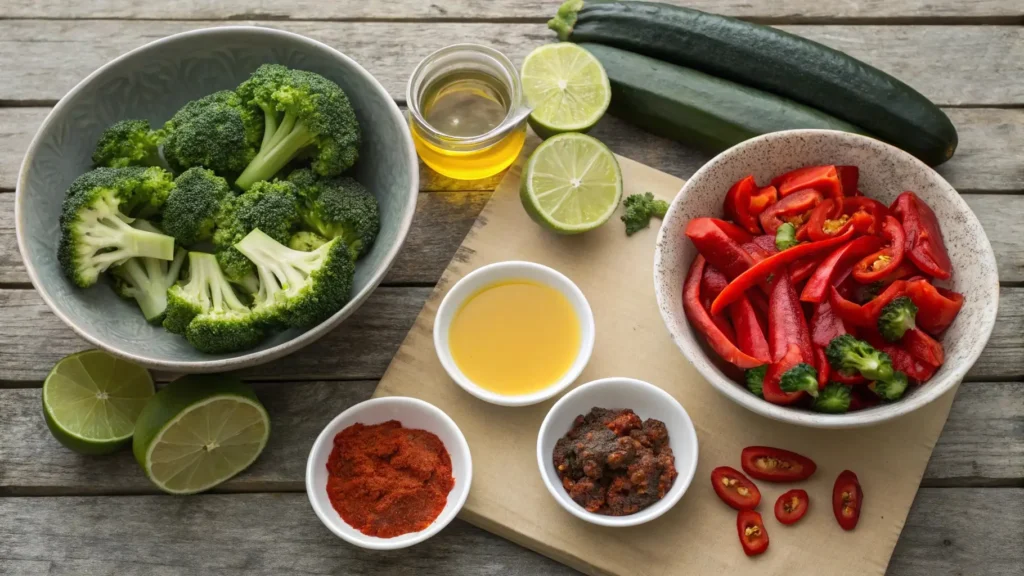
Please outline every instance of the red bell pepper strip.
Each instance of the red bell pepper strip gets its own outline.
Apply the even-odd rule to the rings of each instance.
[[[903,348],[907,350],[914,357],[932,366],[938,367],[942,365],[944,361],[944,350],[942,344],[921,330],[914,328],[907,331],[900,342]]]
[[[777,202],[778,198],[777,189],[773,186],[767,186],[759,190],[751,196],[748,212],[753,216],[759,216],[769,206]]]
[[[832,165],[824,165],[800,168],[784,174],[772,180],[771,184],[778,189],[779,195],[783,198],[800,191],[807,189],[815,189],[828,198],[841,198],[843,194],[843,188],[836,167]]]
[[[781,388],[780,384],[782,376],[785,372],[803,362],[802,354],[798,345],[794,343],[790,345],[783,355],[781,359],[768,365],[763,382],[762,391],[765,400],[774,404],[785,405],[796,403],[804,397],[805,392],[801,390],[791,393],[784,392]]]
[[[939,335],[954,321],[963,305],[964,297],[959,293],[933,286],[925,278],[907,282],[906,293],[918,308],[916,319],[917,327],[933,335]]]
[[[843,192],[846,197],[858,196],[859,172],[858,166],[845,165],[838,165],[836,168],[842,187]]]
[[[821,260],[813,257],[792,263],[789,268],[791,282],[795,285],[803,282],[809,278],[819,265]]]
[[[769,342],[772,361],[777,362],[787,353],[790,345],[797,345],[801,355],[801,362],[814,365],[815,359],[813,344],[801,304],[787,274],[778,274],[772,283],[769,299]]]
[[[729,307],[729,315],[736,334],[735,341],[742,352],[759,360],[764,364],[768,364],[771,360],[767,340],[758,319],[754,308],[748,298],[744,297],[739,300]]]
[[[774,254],[777,250],[770,252],[766,250],[758,243],[755,241],[741,245],[748,252],[755,262],[760,261]]]
[[[907,279],[914,276],[921,276],[915,265],[906,258],[905,257],[898,267],[890,272],[888,275],[878,281],[883,288],[893,283],[894,281]]]
[[[885,341],[876,330],[868,330],[864,335],[867,342],[880,351],[885,353],[892,359],[893,369],[906,373],[909,379],[917,383],[925,382],[933,376],[937,368],[915,357],[902,345]]]
[[[708,299],[713,301],[717,296],[728,284],[729,280],[723,273],[710,264],[706,264],[701,279],[701,293],[702,299]]]
[[[723,205],[725,215],[733,220],[742,228],[753,234],[761,234],[761,229],[756,217],[750,213],[750,205],[752,196],[759,191],[753,176],[747,176],[734,184],[726,194]]]
[[[790,195],[773,204],[760,214],[759,218],[762,227],[766,233],[774,236],[779,226],[786,222],[799,226],[805,222],[810,211],[821,202],[823,198],[821,193],[812,189],[807,189]]]
[[[843,321],[858,327],[873,328],[876,324],[882,309],[887,304],[897,297],[907,293],[907,282],[901,280],[893,283],[875,298],[862,305],[857,304],[844,298],[834,286],[831,287],[830,302],[833,310]],[[721,293],[713,305],[722,297]]]
[[[749,234],[730,223],[715,218],[694,218],[687,224],[686,234],[709,264],[713,266],[730,278],[734,278],[753,265],[755,260],[740,245],[753,239]],[[742,235],[741,240],[737,240],[737,232]]]
[[[835,371],[830,374],[831,381],[847,385],[848,386],[854,386],[867,383],[868,381],[865,377],[861,376],[858,372],[852,375],[844,375],[838,371]]]
[[[775,243],[775,235],[764,234],[753,237],[752,243],[761,250],[765,257],[778,253],[777,247]]]
[[[828,288],[843,281],[837,275],[837,271],[846,263],[854,259],[875,251],[881,246],[881,239],[874,236],[863,236],[843,244],[827,256],[815,270],[802,290],[800,297],[802,301],[819,303],[825,301],[828,293]],[[848,233],[853,233],[851,228]]]
[[[760,366],[764,363],[744,353],[727,337],[715,323],[702,304],[700,297],[700,288],[705,262],[704,256],[698,255],[691,265],[683,289],[683,306],[686,314],[697,333],[706,338],[708,345],[726,361],[744,369]]]
[[[898,269],[903,262],[905,249],[905,237],[903,229],[898,220],[891,215],[887,215],[882,222],[881,234],[888,244],[885,248],[865,257],[855,265],[852,273],[855,281],[865,284],[872,283],[887,277]]]
[[[817,370],[819,390],[824,389],[830,380],[831,368],[830,364],[827,359],[824,349],[816,346],[815,349],[815,366]]]
[[[855,228],[862,233],[877,234],[885,217],[889,214],[889,209],[883,204],[871,198],[861,196],[844,198],[843,213],[849,215],[854,221]]]
[[[840,214],[835,201],[831,199],[825,199],[811,211],[806,226],[806,234],[809,240],[814,241],[824,240],[842,234],[860,220],[871,218],[866,213],[857,212],[857,219],[848,214]],[[865,220],[865,223],[858,224],[862,228],[869,228],[871,223]]]
[[[815,305],[811,318],[809,327],[811,335],[812,343],[817,347],[824,349],[836,337],[848,333],[842,321],[834,312],[829,301],[827,300]]]
[[[940,279],[949,279],[952,274],[952,266],[945,247],[939,223],[932,209],[913,193],[909,191],[899,195],[890,208],[899,219],[905,232],[907,257],[924,273]]]

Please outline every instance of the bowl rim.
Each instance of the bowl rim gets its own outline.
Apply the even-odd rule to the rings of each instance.
[[[691,346],[672,327],[673,319],[669,317],[670,303],[660,287],[663,283],[659,262],[664,258],[663,249],[669,241],[667,228],[663,225],[658,232],[655,250],[653,280],[660,315],[675,344],[706,381],[719,392],[750,411],[777,421],[815,428],[832,429],[855,428],[879,424],[908,414],[932,402],[954,388],[979,358],[991,335],[997,318],[999,285],[997,272],[993,289],[997,295],[987,316],[981,319],[974,343],[964,362],[954,366],[946,377],[909,398],[887,405],[892,410],[867,410],[841,414],[816,413],[773,404],[750,394],[737,383],[716,374],[710,367],[690,360],[691,354],[708,355],[698,346]],[[890,144],[865,136],[833,130],[800,129],[769,133],[747,140],[720,153],[705,164],[686,181],[672,202],[666,215],[665,221],[682,205],[694,182],[713,170],[728,156],[744,153],[747,148],[778,138],[821,137],[833,138],[843,141],[881,147],[888,153],[915,164],[947,187],[958,210],[983,230],[976,216],[956,189],[934,170],[912,155]],[[977,256],[985,260],[990,270],[998,270],[993,250],[987,234],[982,238],[984,250]]]
[[[15,192],[15,218],[16,236],[20,255],[36,293],[40,295],[50,310],[78,335],[95,346],[121,358],[136,362],[148,368],[191,373],[218,372],[258,365],[286,356],[314,342],[347,318],[364,303],[378,286],[392,266],[407,237],[414,216],[419,190],[419,171],[418,158],[406,120],[394,100],[375,77],[353,59],[327,44],[299,34],[274,28],[246,25],[233,25],[197,29],[174,34],[152,41],[128,51],[97,68],[68,91],[49,112],[31,140],[19,169]],[[402,126],[410,179],[410,185],[403,218],[399,223],[396,241],[384,256],[385,264],[371,275],[366,286],[331,317],[288,340],[264,350],[244,352],[231,357],[194,361],[175,361],[122,351],[81,328],[66,315],[42,287],[33,263],[25,256],[28,252],[24,229],[23,197],[28,173],[43,136],[69,101],[98,76],[129,58],[166,43],[200,35],[228,34],[243,32],[293,40],[324,51],[347,65],[354,73],[366,77],[379,98],[385,100],[392,117]]]
[[[615,528],[635,526],[649,522],[665,514],[679,502],[688,490],[695,476],[699,462],[699,441],[694,424],[683,406],[670,394],[654,384],[630,377],[614,376],[591,381],[579,386],[558,400],[548,411],[538,430],[536,449],[538,471],[547,490],[560,506],[575,517],[596,525]],[[547,470],[553,467],[543,445],[547,431],[553,424],[554,416],[574,398],[589,390],[617,386],[627,386],[654,397],[678,413],[694,441],[685,462],[687,472],[679,474],[666,497],[645,509],[627,516],[607,516],[589,512],[571,500],[563,487],[554,485],[548,477]],[[674,454],[677,472],[681,470],[679,456]]]
[[[448,375],[464,390],[479,399],[497,405],[514,407],[532,405],[548,400],[559,394],[576,381],[589,362],[594,348],[596,333],[595,319],[588,300],[578,285],[558,270],[535,262],[516,260],[506,260],[482,266],[463,277],[446,293],[435,315],[432,332],[433,345],[438,358]],[[522,270],[529,270],[549,279],[536,281],[558,290],[556,283],[564,285],[570,294],[566,296],[584,313],[580,319],[581,337],[580,348],[571,368],[552,385],[533,393],[517,395],[502,395],[488,390],[475,383],[460,370],[452,356],[448,339],[442,337],[441,332],[450,325],[458,308],[476,292],[459,293],[468,283],[485,276],[491,276],[490,285],[505,279],[516,279]],[[451,308],[455,308],[447,322],[441,322]]]
[[[451,417],[435,405],[417,398],[402,396],[386,396],[374,398],[352,405],[333,418],[319,433],[310,450],[307,460],[304,480],[307,497],[316,516],[332,533],[353,545],[372,550],[394,550],[409,547],[427,540],[442,530],[458,515],[468,498],[472,482],[473,469],[471,452],[467,441],[461,430]],[[333,439],[342,429],[335,430],[345,418],[358,418],[358,414],[373,406],[382,404],[393,404],[400,409],[421,412],[453,431],[456,439],[456,446],[444,445],[450,455],[454,450],[465,460],[467,472],[462,482],[458,477],[450,495],[458,488],[455,504],[438,515],[428,527],[400,541],[395,538],[383,538],[368,536],[358,532],[353,534],[338,528],[339,524],[348,524],[329,506],[329,513],[314,494],[313,477],[318,456],[326,451],[328,455],[333,448]]]

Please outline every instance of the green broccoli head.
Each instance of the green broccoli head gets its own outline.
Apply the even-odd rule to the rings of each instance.
[[[918,308],[909,297],[901,296],[894,299],[883,307],[877,322],[878,330],[884,339],[891,342],[897,342],[901,340],[907,330],[915,327]]]
[[[832,368],[845,375],[852,375],[858,372],[864,377],[870,380],[889,380],[893,374],[893,368],[891,359],[886,353],[879,351],[866,342],[855,338],[848,334],[843,334],[832,339],[826,349],[826,356]]]
[[[871,390],[882,399],[886,401],[894,401],[900,399],[905,392],[908,386],[908,378],[906,374],[897,370],[889,379],[883,380],[877,380],[867,385]]]
[[[627,197],[624,201],[625,212],[621,217],[626,227],[626,233],[630,236],[642,229],[647,228],[652,217],[664,218],[669,205],[666,201],[655,199],[651,191],[644,194],[634,194]]]
[[[161,159],[159,149],[164,140],[165,135],[162,130],[153,130],[147,120],[132,119],[119,121],[111,125],[101,134],[92,157],[93,164],[98,167],[161,166]]]
[[[260,108],[264,113],[264,136],[258,153],[235,182],[241,189],[249,189],[255,182],[271,179],[292,160],[298,157],[310,158],[313,171],[323,176],[336,176],[351,167],[356,161],[361,138],[360,127],[345,92],[335,83],[315,73],[299,70],[292,70],[279,65],[270,64],[259,67],[236,91],[243,103]]]
[[[174,238],[160,233],[131,227],[131,211],[146,212],[156,203],[163,204],[158,197],[165,192],[160,179],[150,173],[151,169],[130,168],[101,168],[82,175],[71,186],[62,206],[57,260],[66,276],[79,287],[89,287],[96,283],[99,275],[112,266],[121,264],[132,258],[152,258],[171,261],[174,257]]]
[[[223,174],[236,175],[242,172],[257,153],[263,134],[263,120],[261,112],[257,107],[246,104],[232,91],[221,91],[188,103],[165,124],[164,131],[168,134],[164,146],[164,155],[169,165],[178,172],[194,167],[201,166]]]
[[[288,243],[290,249],[304,251],[312,251],[327,243],[327,239],[313,232],[305,231],[299,231],[292,235]]]
[[[292,250],[257,228],[235,246],[238,250],[252,261],[257,268],[260,287],[254,298],[254,314],[267,325],[280,325],[296,327],[310,327],[325,320],[343,307],[349,296],[354,276],[354,264],[350,256],[349,249],[341,238],[335,238],[315,250],[308,252]]]
[[[796,238],[797,229],[793,224],[788,222],[781,225],[777,230],[775,238],[775,246],[779,251],[783,251],[798,244],[799,242]]]
[[[817,370],[812,366],[805,363],[800,363],[786,371],[782,376],[780,380],[780,388],[787,393],[791,393],[803,391],[812,397],[817,397],[819,392],[818,385]]]
[[[744,374],[746,387],[756,396],[763,397],[763,382],[767,369],[767,365],[763,365],[745,370]]]
[[[122,200],[120,207],[121,214],[133,218],[148,218],[159,213],[174,186],[173,174],[159,167],[151,167],[147,168],[134,166],[119,168],[100,167],[79,176],[71,185],[66,194],[66,198],[70,198],[82,192],[90,192],[98,188],[116,189]]]
[[[162,223],[165,231],[181,243],[187,245],[211,239],[216,225],[216,218],[223,204],[232,194],[227,182],[224,178],[217,176],[213,171],[198,167],[194,167],[187,170],[175,179],[175,187],[171,192],[163,208]]]
[[[825,413],[836,414],[846,413],[849,409],[851,401],[851,391],[850,387],[840,383],[830,382],[826,386],[820,393],[813,403],[812,408],[816,411]]]
[[[179,248],[175,251],[174,259],[170,261],[151,258],[132,258],[110,269],[113,280],[113,288],[120,296],[136,300],[146,320],[152,323],[161,323],[166,307],[167,290],[177,281],[186,255],[185,251]],[[136,220],[132,225],[136,229],[159,234],[160,230],[145,220]]]
[[[376,198],[354,179],[346,176],[332,177],[321,177],[309,169],[301,169],[292,172],[287,179],[296,185],[301,205],[301,217],[305,226],[327,239],[341,237],[352,251],[353,259],[364,256],[370,249],[380,228],[379,209]]]
[[[219,262],[229,280],[236,283],[244,283],[246,278],[254,278],[255,269],[250,261],[233,247],[256,228],[260,229],[280,243],[287,243],[299,218],[299,206],[295,187],[291,182],[277,180],[273,182],[264,181],[258,182],[249,190],[225,202],[216,219],[217,225],[213,237]]]

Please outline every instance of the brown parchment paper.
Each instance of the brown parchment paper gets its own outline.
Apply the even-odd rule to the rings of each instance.
[[[885,425],[855,430],[819,430],[781,424],[753,414],[716,392],[691,366],[672,341],[656,306],[652,275],[656,231],[654,227],[627,238],[618,216],[600,229],[578,236],[558,236],[539,227],[526,216],[518,196],[522,157],[502,181],[426,303],[376,391],[375,396],[400,395],[421,398],[441,408],[455,420],[467,438],[473,456],[474,476],[470,494],[460,518],[589,574],[639,576],[709,574],[865,575],[883,574],[907,516],[933,448],[948,415],[954,392],[910,415]],[[649,381],[671,393],[686,408],[696,427],[699,443],[699,468],[682,501],[661,518],[636,528],[607,528],[591,525],[568,514],[552,499],[539,476],[535,453],[538,427],[554,400],[531,407],[499,407],[475,399],[451,381],[438,361],[432,341],[432,325],[438,305],[453,283],[479,266],[508,259],[535,261],[562,271],[582,289],[594,310],[597,333],[592,359],[576,384],[611,376],[627,376]],[[709,482],[710,470],[723,464],[739,469],[742,447],[763,444],[793,449],[814,459],[820,467],[809,481],[792,485],[757,482],[762,493],[760,510],[770,537],[770,547],[764,555],[749,560],[742,552],[736,530],[736,513],[717,498]],[[831,511],[831,493],[835,478],[845,467],[857,472],[865,492],[861,522],[853,532],[842,531]],[[650,191],[664,199],[674,198],[683,181],[625,158],[620,158],[626,194]],[[794,486],[807,490],[811,499],[808,515],[794,526],[783,526],[774,519],[773,506],[778,496]]]

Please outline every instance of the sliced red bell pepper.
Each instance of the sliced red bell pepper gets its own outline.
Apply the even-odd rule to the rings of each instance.
[[[743,244],[742,247],[748,252],[755,262],[760,261],[777,252],[777,250],[770,252],[764,249],[757,241]]]
[[[801,244],[773,255],[757,263],[732,280],[713,303],[712,308],[716,313],[723,311],[726,307],[736,301],[742,294],[768,276],[777,272],[784,271],[789,264],[803,258],[830,250],[848,241],[853,234],[853,230],[848,230],[846,234],[832,239],[819,242]]]
[[[759,322],[754,308],[749,299],[745,297],[739,300],[729,307],[729,316],[736,333],[735,341],[740,350],[752,357],[760,360],[763,364],[767,364],[771,361],[768,342]]]
[[[898,280],[903,280],[920,274],[916,267],[909,259],[904,258],[898,267],[890,272],[888,275],[878,281],[883,288]]]
[[[752,234],[761,234],[761,229],[756,217],[750,213],[751,198],[759,190],[753,176],[747,176],[734,184],[727,193],[724,200],[723,207],[726,217],[730,218],[743,228]]]
[[[801,362],[814,365],[815,357],[809,329],[799,300],[790,280],[786,274],[780,274],[772,281],[769,299],[769,343],[772,361],[777,362],[785,355],[792,344],[798,345],[801,355]]]
[[[830,364],[827,359],[824,349],[816,346],[815,349],[815,357],[816,361],[815,366],[817,370],[819,390],[824,389],[830,380],[831,368]]]
[[[895,370],[906,373],[909,379],[917,383],[924,383],[933,376],[937,368],[915,357],[901,345],[885,341],[876,330],[867,330],[864,335],[865,340],[875,348],[885,353],[890,357]]]
[[[852,274],[854,279],[858,282],[866,284],[882,280],[896,271],[903,262],[905,249],[905,237],[903,229],[898,220],[890,215],[886,215],[882,223],[881,234],[888,244],[885,248],[865,257],[855,265]]]
[[[826,300],[829,287],[840,282],[837,273],[844,265],[854,259],[875,251],[881,246],[882,241],[876,236],[862,236],[840,246],[822,260],[821,264],[817,267],[802,290],[800,297],[802,301],[819,303]]]
[[[699,254],[691,265],[683,289],[683,306],[686,314],[697,333],[704,337],[713,350],[721,356],[724,360],[741,368],[754,368],[764,363],[744,353],[722,332],[705,309],[701,302],[700,293],[701,280],[706,260]]]
[[[806,189],[814,189],[820,192],[824,197],[836,199],[843,197],[843,188],[836,167],[831,165],[804,167],[787,173],[772,180],[771,184],[777,188],[780,196],[784,198]]]
[[[780,386],[782,376],[785,372],[803,362],[802,352],[797,344],[791,344],[780,359],[768,366],[763,382],[762,391],[764,399],[774,404],[787,405],[798,402],[806,393],[802,390],[791,393],[784,392]]]
[[[859,167],[850,165],[838,165],[836,168],[842,187],[843,192],[845,196],[849,197],[858,195],[859,176]]]
[[[921,330],[914,328],[907,331],[904,335],[900,343],[912,356],[932,366],[938,367],[942,365],[944,361],[944,350],[942,344]]]
[[[701,279],[701,295],[703,299],[710,299],[712,302],[717,296],[728,284],[729,280],[723,273],[710,264],[706,264]]]
[[[922,272],[940,279],[949,279],[952,274],[952,266],[945,246],[938,220],[930,207],[912,192],[907,191],[898,196],[890,208],[899,219],[905,232],[907,256]]]
[[[806,226],[806,234],[809,240],[814,241],[825,240],[843,233],[848,229],[855,226],[864,229],[870,228],[873,221],[866,213],[857,212],[853,215],[842,213],[838,213],[841,208],[837,208],[836,202],[831,199],[825,199],[811,211]]]
[[[775,243],[775,235],[764,234],[753,237],[752,243],[761,250],[765,257],[778,253],[777,247]]]
[[[694,218],[687,224],[686,234],[709,264],[713,266],[730,278],[734,278],[752,266],[754,262],[748,252],[743,249],[741,245],[752,240],[750,234],[732,224],[719,219],[711,218]]]
[[[843,213],[849,215],[854,221],[854,227],[862,233],[873,234],[878,233],[882,222],[889,213],[888,207],[874,199],[862,196],[844,198]]]
[[[789,267],[790,276],[791,280],[794,285],[799,284],[807,280],[810,276],[817,268],[822,259],[815,257],[811,257],[793,263]]]
[[[820,303],[816,304],[815,303],[809,326],[812,342],[817,347],[822,348],[826,348],[835,337],[848,333],[842,321],[834,312],[829,301],[826,300]]]
[[[749,213],[753,216],[758,216],[771,205],[778,201],[778,196],[777,189],[773,186],[767,186],[759,190],[751,196],[749,207]]]
[[[897,297],[906,294],[907,282],[901,280],[893,283],[875,298],[862,305],[857,304],[844,298],[834,286],[831,287],[830,296],[830,301],[833,311],[845,322],[860,327],[871,328],[875,326],[882,309],[887,304]],[[727,291],[728,287],[716,299],[713,305],[717,303]]]
[[[923,330],[933,335],[940,335],[954,321],[964,303],[964,297],[959,293],[933,286],[925,278],[907,282],[906,293],[918,308],[918,312],[916,318],[917,326]]]
[[[848,386],[854,386],[867,383],[868,381],[865,377],[861,376],[859,372],[851,375],[845,375],[837,371],[833,371],[830,375],[831,381],[847,385]]]
[[[779,226],[786,222],[799,226],[805,222],[811,210],[820,203],[823,198],[821,193],[813,189],[806,189],[788,196],[773,204],[760,214],[759,219],[762,227],[766,233],[774,236]]]

